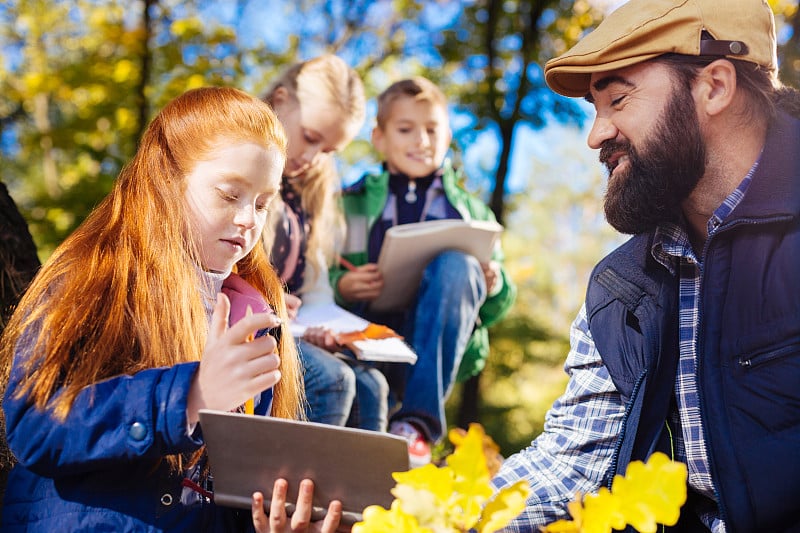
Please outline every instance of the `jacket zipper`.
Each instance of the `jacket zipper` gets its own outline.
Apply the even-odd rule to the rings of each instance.
[[[794,353],[800,345],[800,343],[793,343],[777,350],[761,352],[751,355],[743,355],[738,358],[738,362],[740,366],[747,368],[757,367],[770,361],[784,357],[787,353]]]

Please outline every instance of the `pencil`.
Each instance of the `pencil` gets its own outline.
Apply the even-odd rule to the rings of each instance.
[[[350,271],[356,271],[358,268],[349,261],[343,257],[342,256],[338,256],[338,263],[345,268]]]
[[[247,399],[244,405],[244,414],[254,415],[254,398],[251,397]],[[255,338],[255,334],[251,333],[246,337],[246,342],[252,342]],[[248,304],[246,311],[246,316],[250,316],[252,313],[252,309]]]

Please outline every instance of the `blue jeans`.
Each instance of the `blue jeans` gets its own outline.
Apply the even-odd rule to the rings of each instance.
[[[482,270],[476,258],[457,251],[446,251],[435,258],[425,269],[415,303],[405,317],[400,330],[419,356],[415,365],[383,365],[393,392],[401,401],[400,409],[392,415],[390,422],[402,420],[415,423],[431,442],[438,441],[446,428],[445,403],[451,391],[460,362],[472,333],[487,292]]]
[[[309,421],[333,425],[354,427],[378,431],[386,431],[388,404],[388,385],[382,374],[376,369],[365,366],[356,361],[346,361],[317,346],[298,338],[298,349],[304,370],[304,383],[307,401],[306,416]]]

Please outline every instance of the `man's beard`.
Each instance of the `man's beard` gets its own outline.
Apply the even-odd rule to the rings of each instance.
[[[705,170],[705,143],[701,134],[693,99],[688,91],[674,89],[670,100],[649,137],[643,143],[641,150],[637,150],[627,141],[606,140],[601,147],[600,162],[606,165],[611,155],[621,150],[629,157],[627,170],[615,176],[610,176],[604,204],[606,219],[612,227],[625,234],[636,234],[652,231],[660,224],[670,222],[675,223],[681,219],[681,203],[694,189]]]

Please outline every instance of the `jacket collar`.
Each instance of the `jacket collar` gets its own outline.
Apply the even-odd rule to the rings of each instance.
[[[780,111],[778,116],[769,129],[759,165],[755,172],[751,183],[743,199],[733,212],[731,217],[757,219],[784,216],[800,216],[800,152],[797,145],[800,140],[800,121]]]

